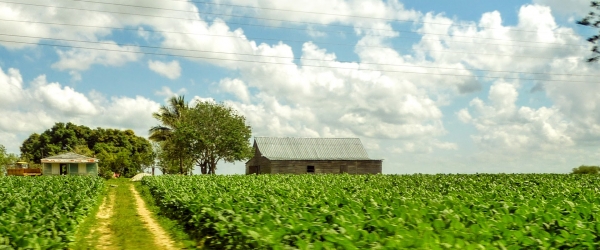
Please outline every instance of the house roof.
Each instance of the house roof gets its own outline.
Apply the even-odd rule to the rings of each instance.
[[[81,155],[74,153],[70,152],[62,154],[48,157],[41,159],[42,164],[43,163],[74,163],[93,162],[98,162],[98,159]]]
[[[359,138],[294,138],[286,137],[282,138],[274,137],[255,137],[255,144],[263,156],[271,160],[371,160],[368,155]]]

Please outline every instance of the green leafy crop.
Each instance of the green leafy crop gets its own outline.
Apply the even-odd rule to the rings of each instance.
[[[41,177],[0,177],[0,249],[66,249],[73,240],[77,226],[86,216],[104,187],[104,181],[98,177],[82,176],[61,176],[49,177],[43,176]]]
[[[406,248],[439,249],[600,249],[600,214],[599,177],[592,175],[527,174],[522,175],[288,175],[216,176],[168,176],[143,178],[143,184],[148,186],[165,214],[183,224],[190,234],[210,249],[402,249]]]

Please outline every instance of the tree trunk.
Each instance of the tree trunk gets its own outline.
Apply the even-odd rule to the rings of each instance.
[[[183,167],[183,162],[182,157],[179,157],[180,174],[184,175],[182,174],[184,174]]]
[[[203,174],[207,174],[208,172],[207,163],[206,161],[202,161],[200,165],[201,173]]]
[[[213,159],[211,159],[209,167],[209,174],[214,175],[216,171],[216,161],[213,157]]]

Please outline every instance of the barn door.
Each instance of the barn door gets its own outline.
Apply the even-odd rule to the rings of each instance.
[[[250,166],[249,173],[250,174],[259,174],[260,172],[260,166]]]

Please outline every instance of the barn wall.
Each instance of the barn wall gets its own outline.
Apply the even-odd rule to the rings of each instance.
[[[254,166],[259,166],[260,168],[260,173],[262,174],[271,172],[271,161],[264,157],[261,157],[257,158],[253,158],[246,163],[246,174],[250,174],[250,168]]]
[[[358,174],[377,174],[382,172],[382,161],[378,160],[347,161],[340,160],[332,160],[328,161],[271,161],[271,174],[303,174],[307,173],[307,166],[315,166],[315,174],[337,174],[341,173]]]
[[[359,161],[356,167],[356,173],[359,174],[375,174],[382,173],[382,161],[380,160],[371,160],[369,161]]]
[[[260,166],[260,170],[259,170],[261,174],[270,173],[271,173],[271,162],[268,158],[263,157],[259,150],[255,147],[255,153],[253,158],[249,160],[246,164],[246,174],[250,174],[250,168],[254,166]]]

